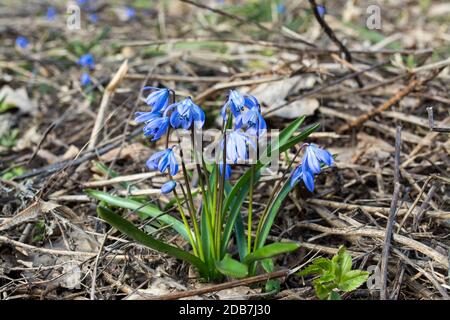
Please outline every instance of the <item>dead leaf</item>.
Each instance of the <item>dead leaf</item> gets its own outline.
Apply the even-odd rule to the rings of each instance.
[[[3,231],[24,223],[36,220],[41,213],[46,213],[58,207],[59,205],[51,202],[37,201],[32,204],[28,207],[17,214],[13,217],[6,220],[0,224],[0,231]]]
[[[218,296],[220,300],[239,300],[246,299],[247,296],[256,294],[260,292],[260,290],[256,290],[246,286],[241,286],[233,288],[232,288],[220,291],[214,294]]]
[[[317,99],[307,98],[300,100],[294,101],[288,105],[282,108],[271,113],[271,116],[277,116],[284,119],[295,119],[301,116],[308,116],[313,114],[319,107],[319,102]]]
[[[5,84],[0,91],[0,100],[5,99],[3,103],[9,104],[14,106],[21,110],[21,112],[30,114],[35,115],[37,112],[37,106],[36,102],[32,101],[28,96],[26,89],[23,87],[17,89],[13,89]]]
[[[148,150],[143,144],[139,143],[133,143],[128,145],[124,145],[123,148],[118,147],[108,152],[100,157],[100,161],[107,162],[113,161],[114,159],[120,155],[119,159],[121,159],[130,158],[136,160],[139,155],[148,153]]]
[[[63,265],[63,269],[62,272],[63,276],[58,280],[60,286],[69,289],[78,289],[80,288],[81,278],[81,270],[77,262],[73,261],[69,261]]]
[[[278,107],[287,103],[286,98],[293,93],[298,91],[312,88],[317,81],[317,77],[312,75],[305,76],[295,76],[291,78],[259,85],[249,93],[256,96],[263,106],[262,109],[263,112],[268,110],[275,109]],[[311,115],[319,106],[319,102],[315,99],[304,99],[302,100],[295,101],[283,108],[272,113],[271,116],[277,116],[288,119],[292,119],[302,115]]]

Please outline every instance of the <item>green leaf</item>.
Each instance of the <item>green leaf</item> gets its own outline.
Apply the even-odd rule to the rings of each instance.
[[[226,254],[222,260],[215,263],[216,267],[222,274],[236,278],[243,278],[247,276],[248,274],[248,268],[247,266],[232,258],[230,254]]]
[[[143,206],[143,204],[139,202],[129,199],[111,195],[105,192],[100,191],[96,190],[89,189],[84,191],[90,196],[98,200],[103,201],[111,206],[116,207],[124,208],[134,210],[139,213],[146,216],[155,218],[159,221],[168,224],[186,240],[189,241],[189,237],[187,232],[183,223],[177,219],[167,214],[165,214],[157,208],[153,206],[147,205]]]
[[[166,253],[174,257],[185,261],[195,266],[199,270],[200,274],[204,276],[208,274],[207,266],[197,257],[183,250],[160,241],[145,233],[136,227],[130,222],[107,208],[99,205],[97,208],[98,215],[112,226],[132,239],[148,247],[163,253]]]
[[[316,294],[317,295],[319,299],[324,300],[322,299],[327,299],[334,287],[333,285],[325,285],[321,283],[314,281],[314,287]]]
[[[344,246],[340,246],[338,253],[332,258],[332,261],[336,269],[336,278],[337,278],[339,282],[343,275],[344,275],[351,270],[352,263],[352,259],[351,255],[347,252],[346,253],[346,249]]]
[[[247,244],[247,240],[245,236],[245,232],[243,219],[241,214],[237,214],[237,215],[234,228],[235,231],[236,245],[238,249],[240,260],[242,263],[248,251]],[[223,242],[223,244],[227,245],[227,243]]]
[[[316,274],[321,275],[330,272],[332,263],[330,259],[325,258],[321,257],[322,258],[318,258],[314,259],[312,263],[304,269],[296,273],[300,276],[305,276],[313,274]]]
[[[273,243],[260,248],[253,252],[247,255],[244,260],[244,263],[249,264],[255,261],[265,259],[284,253],[296,250],[301,246],[297,243],[289,242],[280,242],[278,243]]]
[[[369,275],[369,273],[365,271],[357,270],[352,270],[343,275],[341,279],[341,281],[338,286],[339,289],[345,292],[349,292],[354,290],[360,286],[365,282],[366,282]]]
[[[271,292],[272,292],[276,293],[280,291],[281,285],[280,281],[277,279],[270,279],[266,282],[264,290],[266,293]]]
[[[317,281],[317,283],[325,284],[326,283],[331,282],[335,280],[335,274],[331,272],[327,272],[317,279],[314,281]]]
[[[306,115],[301,117],[291,122],[286,128],[281,131],[279,138],[279,144],[282,145],[286,143],[300,126],[304,121],[306,119]]]
[[[274,264],[273,259],[269,258],[268,258],[261,261],[261,264],[264,270],[269,273],[274,271]]]
[[[332,292],[329,295],[328,300],[342,300],[341,297],[338,292],[334,291],[330,291]]]
[[[304,140],[312,133],[319,128],[320,124],[316,124],[312,125],[303,131],[298,135],[290,139],[285,143],[280,146],[279,151],[280,153],[285,151],[296,145]]]
[[[267,217],[262,227],[260,232],[260,236],[256,245],[257,248],[261,248],[264,244],[268,236],[276,216],[284,200],[291,190],[290,182],[286,182],[278,195],[273,202],[268,212]]]
[[[238,194],[231,195],[235,189],[234,188],[226,195],[225,206],[229,205],[229,213],[225,220],[226,222],[222,237],[221,252],[225,252],[231,236],[233,230],[236,226],[236,222],[237,218],[241,213],[241,208],[244,201],[248,194],[249,190],[249,183],[243,186]],[[246,243],[245,234],[244,236],[244,243],[240,243],[241,247]],[[237,240],[242,240],[242,232],[237,236],[241,237]],[[259,179],[259,174],[255,175],[255,179]],[[227,212],[225,209],[224,214]],[[250,173],[250,170],[246,171]],[[247,250],[244,251],[246,254]],[[243,250],[243,248],[240,249]]]

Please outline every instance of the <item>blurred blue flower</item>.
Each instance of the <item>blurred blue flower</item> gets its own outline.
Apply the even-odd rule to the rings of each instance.
[[[96,23],[99,21],[99,18],[97,14],[95,13],[90,13],[88,16],[89,21],[95,24]]]
[[[152,141],[155,141],[159,139],[167,132],[169,125],[169,117],[165,116],[161,116],[163,117],[154,117],[147,121],[146,124],[143,129],[145,137],[146,136],[153,136]]]
[[[172,180],[171,180],[162,185],[161,189],[161,193],[163,194],[167,194],[174,190],[176,186],[176,182]]]
[[[15,43],[19,48],[24,49],[28,47],[29,46],[29,42],[28,39],[22,36],[18,36],[16,39]]]
[[[77,0],[77,4],[81,6],[82,6],[88,3],[89,0]]]
[[[326,9],[325,7],[321,5],[317,5],[317,7],[316,8],[320,16],[323,17],[327,12],[326,13]]]
[[[246,133],[253,136],[259,137],[265,134],[267,130],[267,126],[264,119],[260,113],[257,108],[252,108],[239,115],[236,119],[236,128],[240,128],[245,127],[247,128]]]
[[[92,82],[90,77],[89,73],[85,72],[83,73],[82,73],[80,81],[81,85],[82,86],[86,86],[90,84]]]
[[[127,6],[125,8],[125,15],[127,19],[128,20],[129,20],[135,17],[136,15],[136,11],[133,7]]]
[[[253,141],[240,130],[235,130],[228,134],[226,138],[226,155],[227,161],[231,161],[236,164],[238,160],[248,160],[248,148],[246,147],[252,148],[256,151],[256,147]],[[223,150],[224,143],[222,139],[221,146]]]
[[[163,89],[152,87],[147,87],[149,86],[142,88],[145,90],[151,89],[155,91],[149,94],[145,100],[146,104],[152,107],[152,112],[163,112],[167,106],[169,101],[170,92],[169,89]]]
[[[282,3],[281,3],[277,5],[277,12],[280,14],[284,14],[286,10],[286,6]]]
[[[305,153],[303,157],[302,162],[293,172],[290,183],[292,187],[301,178],[309,191],[314,192],[314,175],[321,173],[321,165],[324,164],[330,166],[335,162],[331,154],[326,150],[320,148],[314,144],[309,144],[306,148]]]
[[[170,110],[174,109],[170,117],[170,122],[173,128],[178,128],[189,129],[193,121],[197,128],[203,127],[205,120],[205,115],[202,109],[191,100],[191,98],[186,98],[180,102],[173,104],[166,109],[165,114]]]
[[[229,180],[231,176],[231,165],[227,164],[225,166],[225,180]],[[220,173],[221,177],[223,174],[223,163],[221,163],[219,165]]]
[[[77,63],[83,67],[91,69],[94,69],[95,65],[94,58],[92,55],[93,54],[84,54],[86,55],[82,55],[77,62]]]
[[[52,21],[54,21],[56,17],[57,13],[56,8],[52,6],[50,6],[49,8],[48,6],[46,17],[47,15],[47,20]]]
[[[174,176],[178,171],[178,164],[174,153],[171,147],[166,150],[157,152],[148,159],[146,163],[147,167],[152,170],[158,170],[162,173],[164,173],[168,167],[169,169],[169,175]]]

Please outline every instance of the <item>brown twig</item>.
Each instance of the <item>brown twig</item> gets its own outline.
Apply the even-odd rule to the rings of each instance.
[[[280,35],[280,31],[270,29],[259,23],[259,22],[247,19],[237,16],[216,8],[213,8],[207,5],[203,4],[190,0],[181,0],[179,1],[184,2],[195,6],[221,15],[238,21],[244,24],[252,24],[259,28],[260,29],[265,31],[269,33]],[[295,38],[295,42],[296,41],[300,42],[310,47],[316,47],[316,45],[307,41],[301,39]],[[286,35],[282,35],[287,37],[289,37]]]
[[[331,28],[326,22],[322,15],[319,12],[319,10],[315,0],[309,0],[311,6],[315,17],[318,22],[327,35],[340,49],[344,54],[345,60],[350,63],[352,63],[352,57],[350,52],[346,47],[337,37],[334,32]],[[355,80],[360,88],[364,87],[364,85],[359,76],[355,76]]]
[[[401,127],[398,125],[396,133],[395,145],[394,178],[394,191],[392,199],[390,208],[390,212],[387,223],[381,261],[380,298],[382,300],[386,300],[388,296],[387,283],[388,262],[390,250],[393,227],[396,215],[397,209],[398,200],[400,191],[400,181],[399,183],[400,175],[400,166],[401,132]]]
[[[427,107],[428,119],[429,123],[429,127],[431,131],[440,132],[450,132],[450,128],[446,127],[439,127],[435,126],[434,120],[433,107]]]
[[[165,295],[153,296],[146,295],[145,298],[139,298],[137,299],[160,300],[174,300],[189,297],[196,296],[208,293],[220,291],[227,289],[248,285],[271,279],[284,277],[290,274],[290,270],[286,269],[273,272],[255,276],[240,280],[237,280],[207,287],[188,291]]]
[[[443,69],[435,69],[427,78],[421,79],[414,79],[405,87],[387,101],[377,108],[374,109],[365,114],[362,115],[353,120],[349,123],[343,125],[337,129],[337,133],[341,134],[350,129],[359,126],[363,123],[367,121],[374,116],[381,113],[400,101],[418,87],[423,85],[437,76]]]
[[[120,67],[106,88],[103,96],[101,102],[94,125],[89,142],[88,149],[93,149],[97,142],[99,134],[104,124],[106,109],[117,87],[122,80],[126,74],[128,69],[128,60],[125,60]]]

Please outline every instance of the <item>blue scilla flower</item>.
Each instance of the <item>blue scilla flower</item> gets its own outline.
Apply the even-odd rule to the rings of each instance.
[[[127,6],[125,8],[125,15],[127,20],[129,20],[135,17],[136,15],[136,11],[133,7]]]
[[[150,119],[146,121],[146,124],[143,129],[145,137],[146,136],[153,136],[152,141],[155,141],[159,139],[167,132],[169,125],[169,117],[165,116],[155,116]],[[150,115],[146,115],[148,119]]]
[[[257,108],[252,108],[240,114],[236,119],[236,128],[240,128],[245,127],[247,128],[246,133],[253,136],[259,137],[265,134],[267,130],[267,126],[265,121],[261,114]]]
[[[51,6],[49,7],[48,7],[46,16],[48,21],[54,21],[56,17],[57,13],[56,8],[52,6]]]
[[[170,93],[170,89],[161,89],[153,87],[145,87],[142,89],[146,90],[150,89],[154,90],[153,92],[149,94],[145,100],[146,104],[152,107],[152,112],[163,112],[166,108],[168,105]]]
[[[235,90],[230,90],[227,101],[226,102],[221,111],[221,114],[224,120],[226,116],[227,109],[230,109],[233,115],[236,117],[244,110],[245,102],[245,97]]]
[[[281,3],[277,5],[277,12],[280,14],[284,14],[286,11],[286,6],[282,3]]]
[[[83,55],[78,59],[77,63],[83,67],[91,69],[94,69],[95,65],[95,63],[94,58],[92,54],[86,54],[84,55]]]
[[[92,81],[90,77],[89,73],[85,72],[83,73],[82,73],[80,81],[81,86],[85,86],[89,85]]]
[[[320,148],[314,144],[309,144],[306,148],[304,156],[300,165],[293,171],[290,181],[292,188],[298,180],[302,179],[306,186],[309,191],[314,192],[314,175],[321,173],[321,165],[324,164],[330,166],[335,162],[331,154],[326,150]]]
[[[248,147],[256,151],[256,147],[253,141],[240,130],[235,130],[228,134],[226,140],[226,157],[228,161],[231,161],[236,164],[238,159],[243,160],[248,160]],[[223,150],[223,140],[221,144]]]
[[[161,186],[161,193],[163,194],[167,194],[174,190],[176,186],[176,182],[172,180],[165,183]]]
[[[178,128],[189,129],[194,121],[196,127],[199,128],[203,127],[205,120],[205,114],[203,110],[197,105],[193,102],[191,98],[187,98],[183,100],[168,107],[165,113],[171,110],[173,110],[170,117],[170,122],[173,128]]]
[[[227,109],[230,109],[234,117],[237,118],[245,109],[245,108],[249,109],[258,108],[259,110],[259,102],[254,96],[250,95],[241,95],[238,91],[234,90],[230,90],[227,101],[221,110],[222,119],[226,119],[226,115]]]
[[[22,36],[18,36],[15,42],[16,46],[22,49],[24,49],[28,47],[29,45],[29,43],[28,39]]]
[[[231,165],[227,164],[225,164],[225,180],[229,180],[230,179],[232,170],[231,169]],[[219,167],[220,171],[220,174],[222,177],[223,173],[223,163],[220,163]]]
[[[323,17],[327,12],[326,13],[326,9],[325,7],[321,5],[317,5],[317,7],[316,8],[320,16]]]
[[[90,13],[88,16],[89,21],[95,24],[99,21],[99,18],[97,14],[95,13]]]
[[[146,163],[147,167],[152,170],[158,170],[162,173],[164,173],[168,167],[169,169],[169,174],[174,177],[178,171],[178,164],[174,153],[172,148],[168,148],[167,150],[157,152],[148,159]]]

